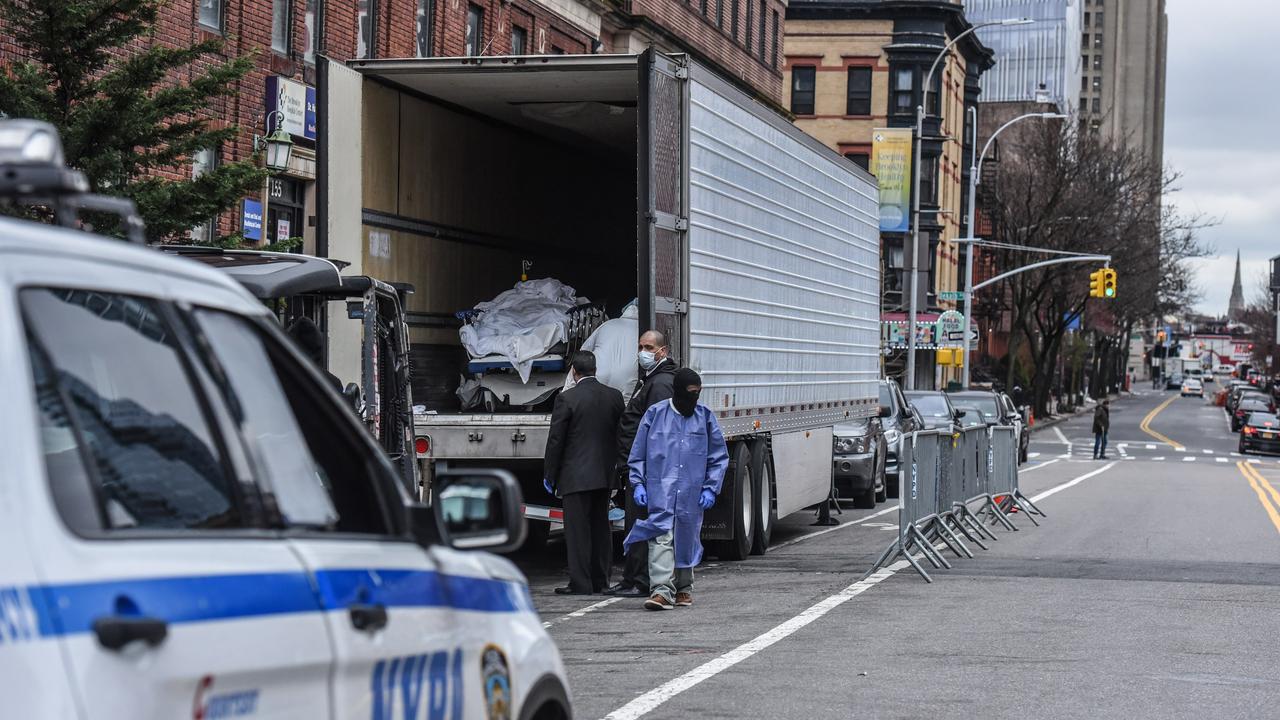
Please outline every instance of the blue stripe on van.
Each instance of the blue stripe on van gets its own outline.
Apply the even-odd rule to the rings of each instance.
[[[105,616],[134,614],[160,618],[172,624],[202,622],[343,609],[355,602],[374,602],[390,607],[446,608],[493,613],[533,612],[528,586],[508,581],[399,569],[319,570],[319,602],[310,575],[301,572],[125,579],[40,586],[29,588],[41,636],[52,636],[90,632],[94,621]]]

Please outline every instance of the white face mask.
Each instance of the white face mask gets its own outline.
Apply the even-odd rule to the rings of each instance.
[[[646,371],[652,370],[658,363],[655,353],[648,351],[639,351],[637,356],[640,367]]]

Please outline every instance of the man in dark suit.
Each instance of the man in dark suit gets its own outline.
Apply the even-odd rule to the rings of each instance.
[[[576,385],[558,396],[553,409],[544,459],[545,487],[563,498],[564,526],[570,580],[568,586],[555,589],[556,594],[590,594],[607,588],[612,544],[608,516],[609,498],[614,490],[619,421],[625,409],[620,391],[596,381],[596,358],[591,352],[577,351],[570,356],[571,371]]]
[[[632,394],[621,420],[618,440],[617,463],[624,485],[627,474],[628,460],[642,417],[651,406],[672,399],[674,391],[674,376],[678,368],[669,356],[670,350],[664,334],[655,330],[648,330],[639,337],[637,358],[641,381]],[[606,594],[624,597],[649,597],[650,587],[648,549],[647,543],[636,543],[626,550],[621,582],[607,589]],[[624,491],[626,507],[626,529],[628,534],[637,520],[647,517],[647,508],[636,503],[630,492]]]

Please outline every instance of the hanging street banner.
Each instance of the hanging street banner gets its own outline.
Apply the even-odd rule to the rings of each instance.
[[[906,232],[909,227],[910,214],[912,130],[908,128],[881,128],[874,130],[870,172],[876,176],[879,184],[880,230],[884,232]]]

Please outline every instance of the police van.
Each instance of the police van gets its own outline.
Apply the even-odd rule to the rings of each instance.
[[[520,543],[523,530],[518,489],[508,474],[473,470],[440,478],[430,505],[412,502],[384,455],[334,391],[288,342],[266,308],[227,275],[195,262],[82,231],[12,219],[0,220],[0,683],[4,718],[448,718],[570,718],[571,712],[561,658],[534,611],[526,580],[509,561],[479,549],[502,551]],[[60,146],[51,125],[7,120],[0,123],[0,196],[38,206],[68,226],[79,209],[120,210],[120,201],[86,195],[82,176],[63,167]],[[136,214],[126,207],[124,233],[138,236]]]

